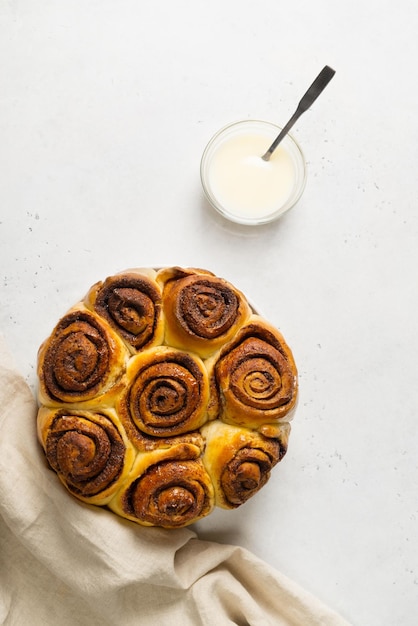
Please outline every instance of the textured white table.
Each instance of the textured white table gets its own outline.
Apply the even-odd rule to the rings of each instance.
[[[416,67],[418,18],[415,0],[353,0],[344,3],[229,0],[160,2],[108,1],[1,0],[0,5],[0,327],[23,375],[34,386],[36,350],[58,319],[96,280],[131,266],[184,264],[209,268],[238,285],[282,331],[294,350],[300,372],[301,396],[288,454],[261,493],[235,512],[217,512],[197,525],[200,536],[243,545],[307,588],[357,626],[415,626],[418,613],[418,518],[417,287],[418,236],[417,183],[418,144]],[[198,165],[205,143],[218,128],[231,121],[252,117],[285,123],[305,89],[325,63],[338,72],[315,106],[300,120],[294,132],[305,152],[310,173],[305,194],[297,207],[274,225],[256,228],[234,226],[217,217],[202,198]]]

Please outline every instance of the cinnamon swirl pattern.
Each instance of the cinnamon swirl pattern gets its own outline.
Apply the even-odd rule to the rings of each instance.
[[[113,391],[116,384],[122,377],[126,362],[127,352],[120,339],[105,322],[86,309],[82,304],[75,307],[60,320],[48,340],[41,346],[39,356],[40,401],[47,406],[55,406],[61,402],[76,404],[91,402],[97,399],[97,403],[104,400],[103,396]]]
[[[132,471],[119,492],[109,505],[112,510],[121,516],[147,526],[159,526],[167,528],[176,528],[186,526],[208,515],[214,507],[214,490],[212,481],[201,459],[195,457],[195,452],[187,446],[177,444],[166,450],[162,450],[139,455]]]
[[[159,347],[145,352],[133,359],[129,365],[127,376],[127,390],[118,406],[120,416],[131,437],[135,438],[134,428],[149,435],[165,437],[195,430],[207,420],[206,410],[209,398],[209,386],[207,372],[203,363],[197,356],[167,347]]]
[[[262,488],[270,477],[271,470],[283,457],[287,450],[289,431],[288,423],[282,425],[276,439],[269,439],[251,430],[225,424],[219,420],[210,423],[203,428],[203,434],[206,444],[203,461],[213,481],[216,497],[216,505],[225,508],[236,508],[244,503]]]
[[[50,409],[40,408],[38,416],[38,436],[44,448],[47,460],[69,491],[82,500],[94,504],[103,505],[109,501],[131,467],[135,456],[133,449],[124,432],[118,426],[114,411],[104,410],[97,412],[78,410]]]
[[[289,417],[296,404],[298,387],[296,366],[292,354],[281,333],[257,315],[253,315],[249,320],[238,332],[233,340],[221,350],[210,363],[213,379],[212,389],[218,398],[218,409],[223,420],[227,422],[254,428]]]
[[[200,270],[184,270],[180,268],[171,268],[159,272],[157,279],[163,286],[163,294],[164,310],[166,321],[166,339],[168,344],[184,349],[194,351],[202,357],[207,357],[234,336],[236,332],[249,316],[251,311],[246,299],[238,290],[225,280],[215,276],[209,272]]]
[[[164,328],[161,307],[161,291],[154,279],[156,274],[155,270],[144,270],[143,272],[131,270],[108,278],[103,282],[99,282],[91,288],[86,297],[86,305],[91,307],[113,327],[127,344],[131,351],[135,352],[163,342]]]
[[[259,315],[254,314],[245,296],[229,282],[205,269],[171,267],[127,270],[98,282],[89,289],[85,297],[64,315],[40,348],[38,356],[39,404],[37,423],[38,437],[50,467],[73,496],[90,504],[107,507],[118,515],[144,526],[159,526],[170,529],[189,525],[206,516],[217,506],[228,509],[239,507],[258,492],[268,481],[272,470],[286,454],[291,421],[297,402],[298,386],[296,365],[291,351],[280,332]]]

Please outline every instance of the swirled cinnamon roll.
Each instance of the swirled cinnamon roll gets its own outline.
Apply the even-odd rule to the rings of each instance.
[[[114,498],[109,503],[109,507],[121,516],[146,526],[159,526],[167,528],[177,528],[186,526],[208,515],[214,507],[214,492],[212,482],[200,458],[190,458],[189,450],[180,445],[176,445],[167,450],[160,450],[143,454],[139,454],[130,475]]]
[[[104,505],[111,499],[131,468],[135,457],[135,453],[124,432],[119,426],[115,412],[111,410],[90,411],[40,408],[38,414],[37,425],[38,437],[44,449],[48,463],[71,493],[79,499],[91,504]]]
[[[126,390],[117,406],[121,420],[131,440],[137,441],[137,431],[156,437],[170,437],[198,429],[207,419],[206,409],[209,397],[209,384],[206,368],[199,357],[173,348],[161,346],[146,351],[132,358],[128,365],[126,377]]]
[[[281,426],[280,437],[276,439],[269,439],[254,431],[240,427],[226,424],[216,420],[205,425],[202,429],[202,433],[206,441],[206,445],[203,460],[205,466],[214,484],[216,505],[222,508],[230,509],[239,507],[258,492],[268,481],[272,469],[286,454],[290,426],[287,422]]]
[[[248,318],[251,312],[250,306],[241,292],[228,282],[204,270],[175,268],[169,268],[158,272],[157,281],[163,285],[163,304],[166,326],[165,343],[183,349],[195,352],[205,359],[231,339]]]
[[[57,406],[63,402],[74,405],[89,403],[93,405],[99,403],[106,405],[120,390],[118,386],[124,373],[128,352],[122,341],[106,322],[90,311],[80,303],[71,309],[59,322],[48,339],[41,346],[38,357],[39,395],[40,403],[49,406]]]
[[[96,283],[89,291],[85,299],[86,306],[91,308],[108,322],[127,344],[130,351],[134,353],[152,346],[162,344],[164,335],[164,327],[162,313],[162,300],[161,289],[155,280],[156,272],[151,269],[140,269],[128,271],[109,277],[103,282]]]
[[[226,422],[256,429],[265,424],[274,423],[285,418],[289,420],[296,404],[298,388],[297,371],[292,353],[280,332],[259,316],[253,314],[248,322],[239,330],[234,339],[206,364],[211,374],[211,394],[218,399],[212,401],[212,413],[217,413]]]

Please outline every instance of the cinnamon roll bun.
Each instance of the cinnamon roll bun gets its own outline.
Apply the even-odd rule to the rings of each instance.
[[[248,318],[251,312],[250,306],[241,292],[225,280],[214,275],[206,270],[171,268],[160,271],[157,275],[157,281],[163,285],[163,303],[166,327],[165,342],[170,345],[198,353],[202,358],[206,358],[231,339]]]
[[[61,402],[73,405],[87,404],[91,405],[100,404],[107,405],[120,390],[120,384],[124,373],[128,355],[128,351],[119,337],[106,322],[91,312],[84,305],[80,304],[72,308],[59,322],[48,339],[41,346],[38,357],[39,397],[40,403],[49,406],[59,406]]]
[[[279,420],[290,419],[297,402],[298,386],[296,365],[291,351],[280,332],[258,315],[252,315],[245,325],[237,332],[235,338],[221,349],[219,353],[208,362],[207,366],[211,372],[211,393],[216,400],[212,400],[212,412],[226,422],[256,429]]]
[[[104,318],[126,343],[131,352],[135,353],[152,346],[162,344],[164,335],[164,326],[162,312],[162,296],[160,286],[155,282],[156,271],[151,269],[139,269],[125,272],[109,277],[103,282],[96,283],[89,291],[85,299],[85,304],[99,315]]]
[[[55,409],[39,408],[37,426],[38,438],[44,449],[48,463],[68,490],[79,499],[91,504],[104,505],[112,498],[131,468],[135,457],[134,449],[121,428],[114,410],[102,409],[96,412],[77,409]]]
[[[118,411],[122,422],[132,440],[136,441],[136,431],[159,437],[173,436],[198,429],[207,419],[206,410],[209,398],[209,385],[206,367],[199,357],[167,346],[161,346],[146,351],[132,358],[128,366],[126,380],[126,388],[118,404]]]
[[[214,507],[214,491],[211,479],[200,458],[195,458],[188,448],[181,445],[175,445],[170,448],[138,455],[132,471],[122,487],[109,503],[109,507],[120,516],[145,526],[160,526],[166,528],[177,528],[189,525],[208,515]]]
[[[287,450],[290,427],[288,423],[282,424],[277,438],[271,439],[251,430],[226,424],[218,420],[205,424],[202,430],[206,444],[203,458],[203,462],[214,484],[216,506],[229,509],[239,507],[258,492],[266,483],[269,479],[271,470],[283,457]]]

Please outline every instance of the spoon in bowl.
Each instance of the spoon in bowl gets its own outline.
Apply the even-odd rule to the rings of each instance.
[[[328,66],[325,66],[321,71],[303,96],[299,103],[295,112],[268,149],[266,153],[262,157],[263,161],[268,161],[270,158],[273,152],[298,119],[313,103],[323,91],[335,74],[335,70]]]

